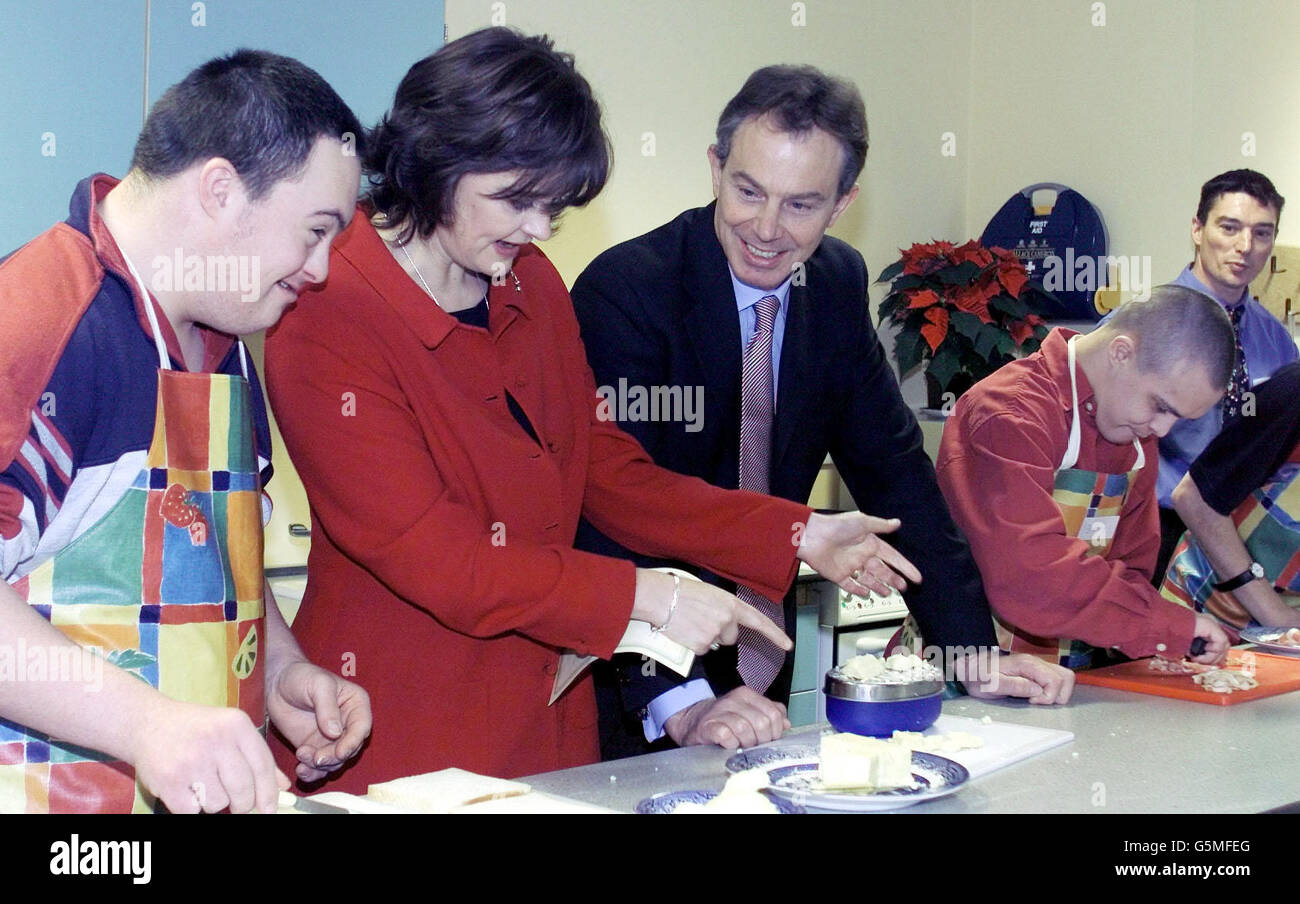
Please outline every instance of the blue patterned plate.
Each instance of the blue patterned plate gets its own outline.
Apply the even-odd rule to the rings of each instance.
[[[1270,653],[1293,657],[1300,657],[1300,647],[1279,642],[1281,637],[1290,629],[1274,627],[1248,626],[1240,631],[1241,638],[1260,647]]]
[[[819,747],[809,745],[770,745],[751,748],[734,754],[725,762],[725,767],[729,773],[736,773],[759,767],[772,768],[779,765],[788,765],[798,762],[816,761],[819,755]]]
[[[959,763],[937,755],[915,751],[912,755],[912,772],[916,784],[912,787],[875,792],[862,790],[827,790],[821,785],[818,762],[805,762],[774,768],[768,772],[772,793],[800,805],[824,809],[864,812],[898,809],[943,797],[960,789],[969,779],[969,771]]]
[[[684,790],[680,791],[664,792],[642,800],[637,804],[635,812],[639,814],[668,814],[673,812],[679,804],[686,803],[704,804],[718,795],[719,791],[699,790]],[[776,796],[770,791],[764,792],[782,814],[805,814],[805,809],[797,803]]]

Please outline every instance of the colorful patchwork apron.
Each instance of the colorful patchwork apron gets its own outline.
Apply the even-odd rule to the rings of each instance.
[[[176,700],[240,709],[265,730],[263,645],[265,640],[260,472],[257,461],[244,347],[238,346],[245,377],[172,371],[147,292],[136,274],[160,357],[155,429],[146,464],[126,493],[102,518],[61,551],[14,584],[14,589],[65,635]],[[0,812],[150,812],[155,801],[135,780],[133,766],[0,720]],[[95,689],[83,673],[86,711],[96,710]]]
[[[1075,337],[1071,337],[1067,345],[1072,394],[1072,421],[1067,448],[1055,476],[1052,496],[1062,515],[1067,536],[1085,541],[1088,545],[1087,555],[1105,555],[1111,548],[1127,496],[1145,462],[1145,456],[1140,440],[1135,439],[1136,461],[1131,471],[1120,474],[1110,474],[1075,468],[1081,443],[1081,431],[1075,367]],[[1097,649],[1084,642],[1066,638],[1045,638],[1033,636],[995,617],[994,624],[1000,650],[1012,653],[1028,653],[1072,669],[1089,668]],[[923,646],[918,628],[910,614],[900,631],[890,643],[889,650],[899,644],[914,650]]]
[[[1290,463],[1281,468],[1269,481],[1257,489],[1233,511],[1231,517],[1251,557],[1263,567],[1265,575],[1289,605],[1300,609],[1300,464]],[[1216,591],[1212,584],[1223,579],[1215,575],[1207,557],[1190,532],[1185,532],[1176,548],[1161,589],[1165,598],[1213,616],[1229,628],[1238,630],[1250,624],[1253,618],[1231,593]]]

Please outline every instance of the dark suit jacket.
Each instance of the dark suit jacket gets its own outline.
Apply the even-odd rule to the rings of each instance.
[[[943,501],[915,417],[905,404],[870,320],[867,303],[867,271],[860,254],[844,242],[827,236],[792,283],[780,363],[771,459],[770,494],[805,503],[828,451],[860,510],[876,516],[901,518],[902,528],[886,539],[918,567],[925,579],[904,596],[929,645],[995,645],[991,615],[974,562]],[[694,433],[681,421],[621,421],[659,465],[729,488],[738,487],[741,361],[740,322],[727,262],[714,230],[712,205],[686,212],[660,228],[603,252],[577,279],[571,293],[597,386],[657,386],[704,387],[702,425]],[[645,677],[638,661],[618,664],[623,704],[631,714],[681,680],[665,669]],[[725,647],[703,658],[703,670],[718,695],[740,685],[734,647]],[[663,564],[632,555],[584,523],[579,527],[578,548],[637,559],[643,565]],[[793,656],[788,656],[786,667],[767,695],[782,702],[788,697]],[[793,593],[785,601],[787,630],[794,631]]]

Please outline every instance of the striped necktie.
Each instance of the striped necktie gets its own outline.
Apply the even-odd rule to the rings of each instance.
[[[774,402],[773,377],[771,356],[774,324],[780,303],[776,296],[768,295],[756,302],[756,329],[744,353],[742,369],[741,435],[740,440],[740,488],[762,493],[768,492]],[[765,637],[752,629],[741,626],[737,643],[738,669],[747,686],[764,694],[783,666],[785,653]],[[744,586],[739,586],[736,595],[784,629],[783,607],[780,601],[773,601]]]

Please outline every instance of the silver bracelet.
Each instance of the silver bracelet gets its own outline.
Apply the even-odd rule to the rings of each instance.
[[[657,634],[665,630],[669,625],[677,607],[679,599],[680,580],[677,574],[672,575],[674,583],[673,592],[668,615],[663,624],[659,626],[651,626],[651,634]]]

